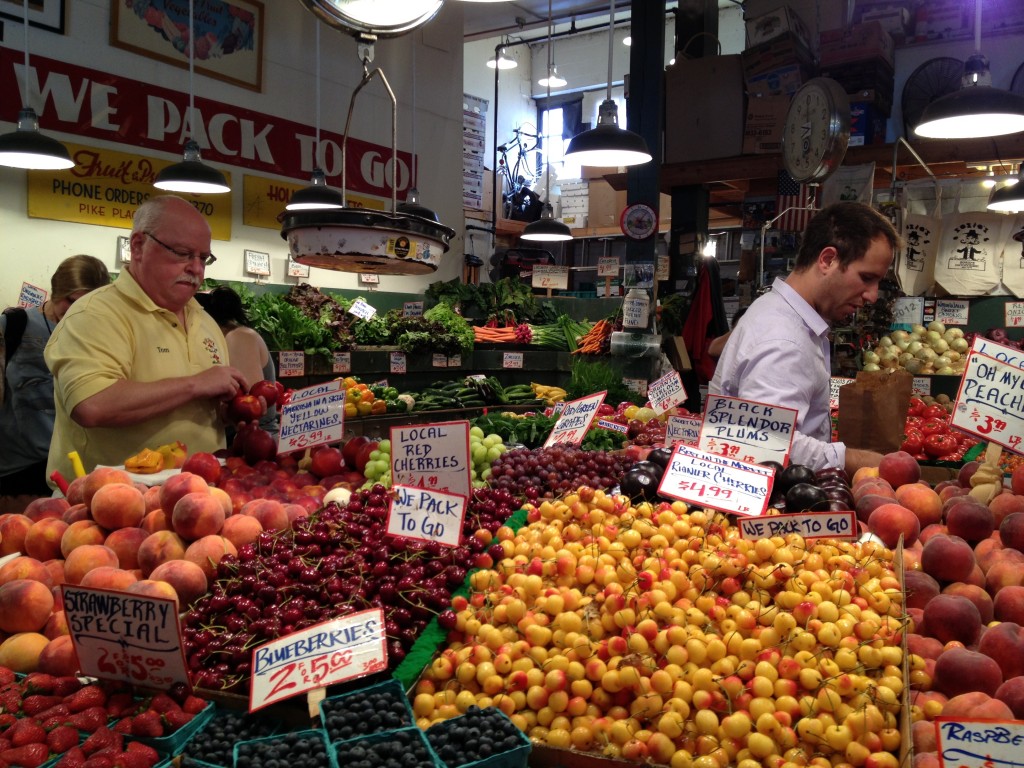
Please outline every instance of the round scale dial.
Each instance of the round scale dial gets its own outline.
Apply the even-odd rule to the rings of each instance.
[[[786,170],[797,182],[822,181],[840,166],[847,149],[850,133],[850,110],[848,97],[841,86],[830,78],[814,78],[806,83],[794,94],[785,121],[782,145],[783,162]]]
[[[625,207],[620,218],[620,227],[624,234],[632,239],[643,240],[650,236],[657,230],[658,222],[658,215],[651,207],[645,204],[639,203]]]

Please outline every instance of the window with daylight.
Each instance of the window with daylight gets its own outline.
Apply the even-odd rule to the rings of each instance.
[[[576,179],[581,177],[581,166],[571,160],[565,160],[565,152],[571,139],[571,135],[566,139],[564,128],[564,119],[565,111],[561,105],[543,110],[541,117],[541,147],[543,162],[546,168],[551,169],[553,183],[562,179]]]

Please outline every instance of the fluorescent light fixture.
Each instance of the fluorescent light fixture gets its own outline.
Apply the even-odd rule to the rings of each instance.
[[[17,128],[14,132],[0,135],[0,165],[31,170],[61,170],[70,168],[75,165],[66,147],[58,141],[39,132],[39,122],[37,113],[28,104],[28,74],[30,70],[29,39],[28,0],[23,1],[24,58],[25,82],[22,97],[22,107],[18,116]]]
[[[495,57],[488,60],[487,65],[489,68],[503,70],[516,68],[518,65],[517,61],[507,55],[506,47],[502,44],[498,49]]]
[[[191,194],[213,194],[230,192],[230,187],[226,178],[220,171],[203,163],[198,143],[190,135],[185,144],[183,161],[169,166],[158,173],[153,185],[161,190]],[[188,42],[189,86],[189,121],[195,116],[193,83],[194,77],[194,0],[189,0],[189,38]]]
[[[574,137],[569,144],[565,156],[585,166],[631,166],[648,162],[653,158],[642,136],[619,127],[617,106],[611,98],[615,0],[610,0],[609,16],[607,96],[600,106],[597,126]]]

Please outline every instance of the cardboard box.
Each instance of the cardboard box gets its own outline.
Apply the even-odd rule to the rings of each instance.
[[[851,102],[851,110],[849,146],[863,146],[878,143],[884,143],[886,132],[886,119],[877,109],[874,104],[866,102]]]
[[[740,55],[729,55],[679,61],[665,70],[665,136],[664,163],[676,163],[716,158],[738,156],[742,151],[745,102],[742,61]]]
[[[627,191],[616,191],[604,180],[590,180],[589,206],[587,212],[588,226],[598,228],[619,228],[621,215],[627,204]],[[670,220],[671,204],[669,195],[659,194],[659,226]]]
[[[616,174],[621,172],[625,169],[618,167],[582,166],[581,172],[583,180],[603,179],[605,175],[612,174]]]
[[[821,68],[877,58],[882,59],[892,66],[894,58],[894,40],[878,20],[838,29],[823,30],[820,35],[819,55]]]
[[[860,18],[859,23],[878,21],[888,33],[893,37],[894,41],[902,41],[906,38],[907,32],[910,27],[911,18],[909,9],[905,7],[893,6],[882,6],[877,8],[865,9]]]
[[[929,0],[929,2],[921,6],[915,15],[914,30],[914,41],[921,42],[935,40],[962,38],[973,34],[974,18],[974,8],[961,0]]]
[[[799,38],[805,47],[810,48],[811,37],[805,25],[797,13],[787,6],[781,6],[769,12],[746,20],[746,41],[747,47],[754,46],[772,40],[789,32]]]
[[[747,77],[753,76],[775,70],[782,66],[797,64],[808,67],[813,63],[813,56],[811,51],[797,36],[787,33],[773,40],[755,46],[751,46],[742,52],[743,73]]]
[[[745,82],[748,94],[752,97],[759,97],[792,96],[806,80],[810,78],[809,70],[797,64],[783,66],[768,72],[747,78]]]
[[[748,101],[744,131],[743,154],[780,153],[785,118],[791,101],[790,96],[769,96],[760,98],[750,97]]]

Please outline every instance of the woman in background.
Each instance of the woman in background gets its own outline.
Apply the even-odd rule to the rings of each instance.
[[[110,276],[103,262],[92,256],[81,254],[65,258],[52,275],[50,297],[40,307],[8,308],[0,318],[0,335],[3,339],[5,369],[2,374],[5,381],[3,403],[0,413],[0,433],[5,437],[0,442],[0,512],[21,511],[30,499],[51,495],[45,472],[55,416],[53,378],[44,360],[43,352],[53,330],[73,303],[89,292],[110,283]]]
[[[219,325],[227,341],[230,364],[242,371],[250,386],[261,380],[276,381],[276,371],[273,360],[264,339],[251,327],[240,298],[230,286],[219,286],[206,293],[196,294],[197,300]],[[276,409],[270,407],[258,425],[277,439],[278,419]]]

